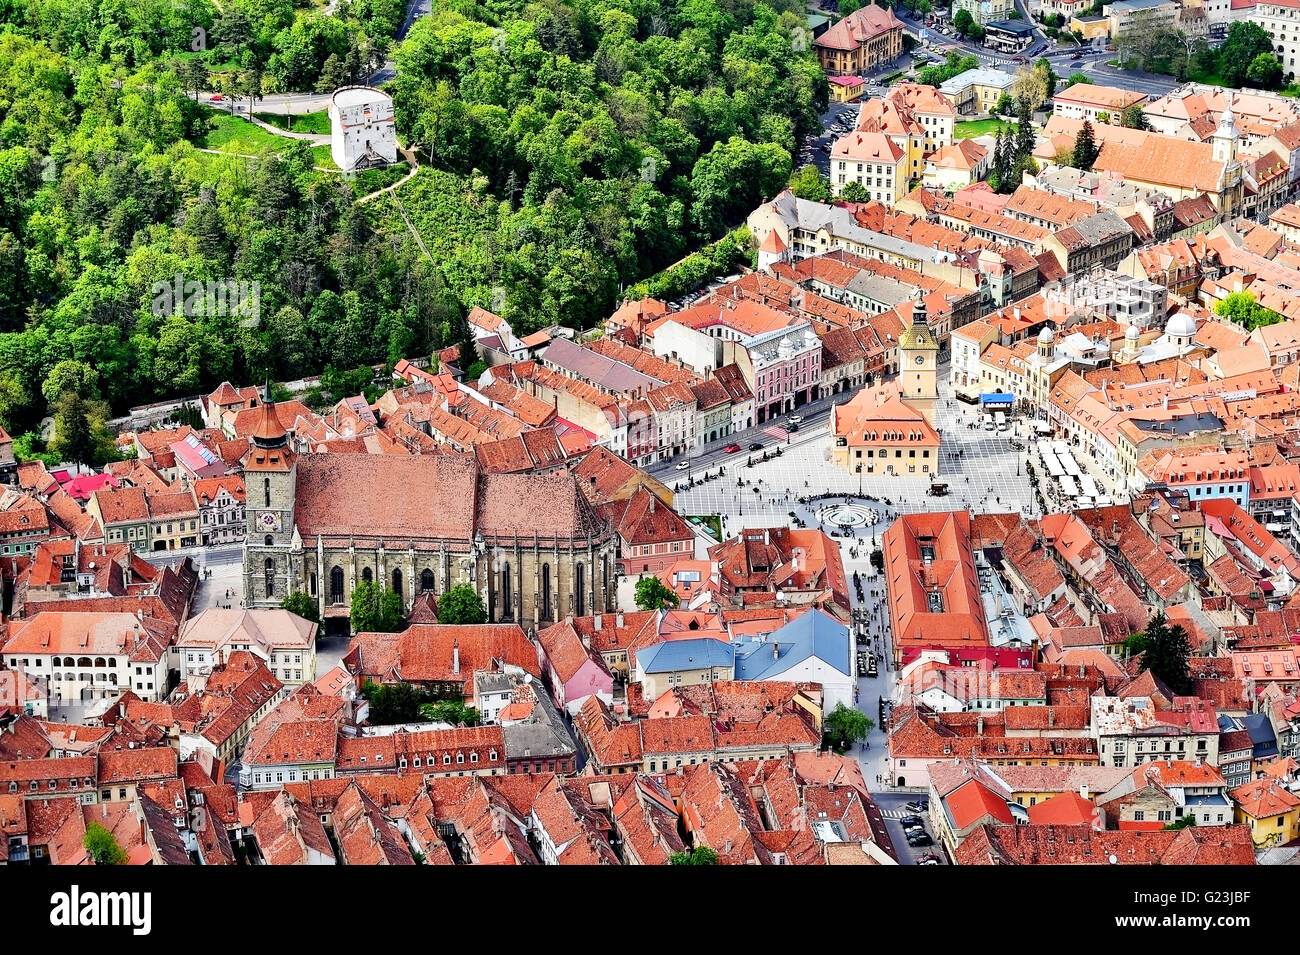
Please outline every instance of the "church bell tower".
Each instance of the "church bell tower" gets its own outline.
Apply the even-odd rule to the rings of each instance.
[[[938,397],[938,358],[939,346],[933,331],[929,326],[923,292],[919,291],[912,305],[911,324],[900,337],[898,347],[900,362],[900,386],[902,400],[919,411],[932,428],[935,424],[935,407]]]

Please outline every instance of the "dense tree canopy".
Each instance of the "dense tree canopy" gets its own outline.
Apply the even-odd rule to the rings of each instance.
[[[805,14],[796,0],[641,0],[629,5],[603,0],[438,0],[394,51],[391,40],[404,12],[403,0],[340,0],[336,16],[291,0],[227,0],[222,13],[201,0],[8,0],[0,3],[0,421],[18,437],[69,392],[119,411],[134,403],[205,392],[222,380],[251,381],[390,362],[466,341],[465,310],[479,304],[504,313],[520,332],[555,322],[588,327],[611,311],[621,290],[682,261],[693,264],[669,283],[696,283],[743,258],[730,233],[757,202],[786,185],[796,142],[826,106],[826,84],[812,52],[791,41]],[[399,195],[424,246],[418,246],[392,198],[357,206],[361,185],[315,168],[323,161],[306,143],[275,139],[255,160],[204,152],[252,129],[195,101],[203,88],[235,93],[325,89],[367,76],[390,52],[398,70],[393,86],[401,140],[416,147],[424,168]],[[178,276],[185,281],[259,283],[256,319],[165,304]],[[721,236],[714,251],[688,254]]]

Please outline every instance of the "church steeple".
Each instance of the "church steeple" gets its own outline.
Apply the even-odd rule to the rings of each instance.
[[[901,398],[908,404],[920,411],[930,425],[934,425],[934,405],[938,398],[937,383],[937,371],[939,344],[929,324],[923,290],[919,290],[912,304],[911,322],[900,337],[898,346]]]
[[[252,435],[252,442],[256,447],[268,450],[287,447],[288,436],[275,410],[275,404],[271,397],[269,380],[266,384],[257,425]]]

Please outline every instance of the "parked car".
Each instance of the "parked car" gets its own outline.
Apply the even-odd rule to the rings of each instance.
[[[926,833],[923,832],[915,834],[908,834],[907,839],[909,846],[914,847],[933,845],[933,839]]]
[[[219,102],[223,101],[223,96],[219,93],[214,93],[210,98],[212,102]]]
[[[800,429],[799,423],[790,423],[786,429],[788,433],[797,433]]]
[[[924,820],[916,815],[909,815],[900,820],[905,827],[920,826],[924,826]]]
[[[928,799],[923,798],[912,801],[905,804],[904,808],[910,812],[915,813],[919,813],[928,811]]]
[[[738,444],[732,443],[725,446],[723,450],[728,454],[732,454],[740,451],[742,447]]]
[[[916,857],[916,865],[943,865],[941,860],[935,853],[926,853]]]

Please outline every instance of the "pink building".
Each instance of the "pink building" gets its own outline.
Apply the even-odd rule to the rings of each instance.
[[[537,633],[538,662],[544,677],[550,685],[557,707],[568,710],[569,714],[576,714],[588,697],[597,695],[607,706],[612,704],[613,678],[599,654],[591,652],[570,622],[563,621]]]

